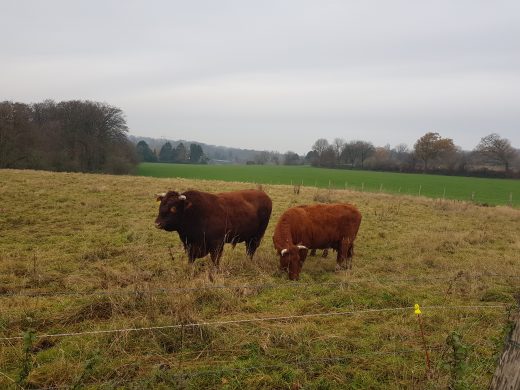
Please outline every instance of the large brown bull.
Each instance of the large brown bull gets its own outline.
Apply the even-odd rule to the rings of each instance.
[[[345,268],[352,269],[353,246],[361,221],[361,214],[353,205],[345,204],[317,204],[296,207],[288,209],[280,218],[276,227],[273,238],[274,245],[280,257],[280,268],[287,271],[291,280],[298,279],[309,249],[324,249],[331,248],[337,251],[337,261],[338,267],[342,267],[342,263],[345,262]]]
[[[218,266],[223,249],[224,243],[230,243],[234,245],[241,242],[245,242],[247,255],[252,258],[261,241],[269,221],[272,209],[272,202],[268,195],[262,191],[254,190],[247,190],[214,194],[194,190],[190,190],[181,194],[174,191],[158,195],[156,199],[160,200],[159,213],[155,222],[156,227],[168,231],[177,231],[191,262],[198,258],[204,257],[209,253],[214,264]]]

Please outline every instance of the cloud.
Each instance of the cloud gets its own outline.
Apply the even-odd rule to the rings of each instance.
[[[360,138],[379,144],[412,143],[426,131],[434,129],[466,148],[472,148],[482,136],[496,131],[520,147],[519,114],[515,106],[520,97],[520,31],[518,2],[446,1],[431,3],[403,1],[328,2],[294,1],[275,2],[211,1],[180,2],[98,1],[79,3],[64,1],[7,2],[0,17],[0,33],[11,38],[4,42],[0,56],[0,87],[2,98],[31,102],[46,99],[88,99],[105,101],[120,107],[126,112],[132,133],[267,149],[306,151],[318,137]]]

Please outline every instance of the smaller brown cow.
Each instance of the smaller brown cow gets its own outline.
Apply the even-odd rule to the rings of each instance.
[[[337,251],[337,261],[338,267],[351,269],[354,243],[361,221],[361,213],[351,204],[317,204],[294,207],[285,211],[278,221],[273,237],[273,243],[280,257],[280,268],[287,271],[291,280],[298,279],[309,249],[324,249],[331,248]],[[345,266],[341,265],[345,261]]]

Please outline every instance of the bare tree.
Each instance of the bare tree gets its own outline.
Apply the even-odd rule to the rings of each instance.
[[[332,145],[336,154],[336,159],[339,160],[343,149],[345,144],[345,140],[342,138],[335,138]]]
[[[351,166],[353,168],[357,157],[354,142],[347,142],[349,143],[345,143],[342,149],[340,156],[340,161]]]
[[[134,146],[130,144],[126,136],[127,128],[123,112],[118,108],[102,103],[87,101],[67,101],[56,103],[51,100],[30,105],[8,102],[0,103],[0,167],[24,168],[92,172],[129,173],[137,163],[137,157]]]
[[[351,165],[352,167],[357,166],[363,168],[365,160],[371,156],[375,152],[375,148],[373,144],[369,142],[357,140],[358,141],[351,141],[344,144],[340,156],[340,160],[346,163]]]
[[[360,164],[360,166],[362,169],[364,165],[364,161],[369,157],[375,152],[375,148],[373,144],[369,142],[363,141],[355,141],[354,145],[355,149],[357,152],[358,160]]]
[[[254,160],[256,164],[263,165],[267,163],[269,161],[270,155],[268,151],[262,151],[256,155]]]
[[[388,170],[394,170],[398,162],[393,158],[393,152],[389,144],[384,147],[375,147],[374,153],[368,158],[367,158],[365,166],[369,169]]]
[[[328,167],[332,167],[336,166],[337,162],[336,153],[334,148],[331,144],[321,153],[320,158],[320,165],[323,166]]]
[[[509,171],[511,163],[516,157],[518,153],[511,145],[510,141],[508,139],[502,138],[496,133],[491,134],[482,138],[479,144],[476,146],[475,151],[478,155],[482,156],[487,162],[504,166],[506,172]]]
[[[322,161],[323,153],[330,147],[329,142],[325,139],[321,138],[317,140],[316,140],[312,147],[312,150],[317,152],[318,158],[316,162],[317,162],[320,167],[322,165]]]
[[[409,149],[407,145],[403,143],[396,145],[394,148],[395,153],[398,155],[404,155],[409,153]]]
[[[314,150],[318,152],[320,154],[329,146],[329,142],[325,139],[321,138],[317,140],[316,140],[312,147],[312,150]]]
[[[290,151],[287,151],[283,156],[283,164],[286,165],[296,165],[300,164],[300,158],[298,154],[294,152]]]

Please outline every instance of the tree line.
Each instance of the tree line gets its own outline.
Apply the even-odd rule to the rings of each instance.
[[[341,138],[335,138],[331,144],[324,138],[317,139],[307,154],[304,160],[314,166],[333,168],[351,168],[389,171],[412,172],[428,172],[445,174],[508,177],[520,177],[520,152],[511,145],[510,141],[495,133],[483,137],[472,151],[465,151],[456,145],[451,138],[445,138],[436,132],[428,132],[417,140],[411,150],[406,144],[400,144],[392,148],[388,145],[383,147],[376,147],[370,142],[355,140],[348,142]]]
[[[206,164],[209,160],[200,144],[191,143],[187,148],[182,141],[174,147],[167,141],[158,150],[152,149],[143,139],[135,145],[127,138],[128,127],[122,110],[105,103],[75,100],[58,102],[46,100],[39,103],[29,104],[7,101],[0,102],[0,168],[22,168],[79,172],[102,172],[120,174],[133,173],[140,161],[155,162]],[[337,137],[331,143],[323,138],[317,139],[306,156],[300,156],[291,150],[283,154],[271,151],[256,152],[247,164],[283,164],[287,165],[310,164],[317,167],[350,168],[408,172],[429,172],[445,174],[508,177],[520,177],[520,154],[508,140],[495,133],[482,138],[472,151],[464,151],[449,138],[445,138],[434,132],[428,132],[418,139],[412,149],[405,145],[376,147],[372,143],[360,140],[347,141]],[[256,151],[244,151],[250,154]]]
[[[118,174],[132,173],[139,161],[134,146],[127,138],[126,134],[128,130],[122,109],[104,103],[76,100],[57,102],[46,100],[39,103],[29,104],[7,101],[0,102],[0,168],[24,168],[60,171],[83,172],[102,172]]]
[[[178,163],[207,164],[208,160],[204,153],[202,147],[198,144],[193,143],[189,145],[189,151],[182,142],[175,147],[173,147],[169,141],[163,144],[159,152],[151,149],[146,141],[142,140],[137,143],[136,148],[139,157],[141,161],[148,162]]]
[[[188,149],[181,143],[174,148],[167,141],[158,153],[152,151],[143,140],[134,145],[127,137],[128,130],[123,110],[105,103],[75,100],[58,102],[47,100],[39,103],[29,104],[7,101],[0,102],[0,168],[35,169],[57,171],[125,174],[134,173],[139,162],[143,161],[181,163],[208,163],[200,144],[191,144]]]

